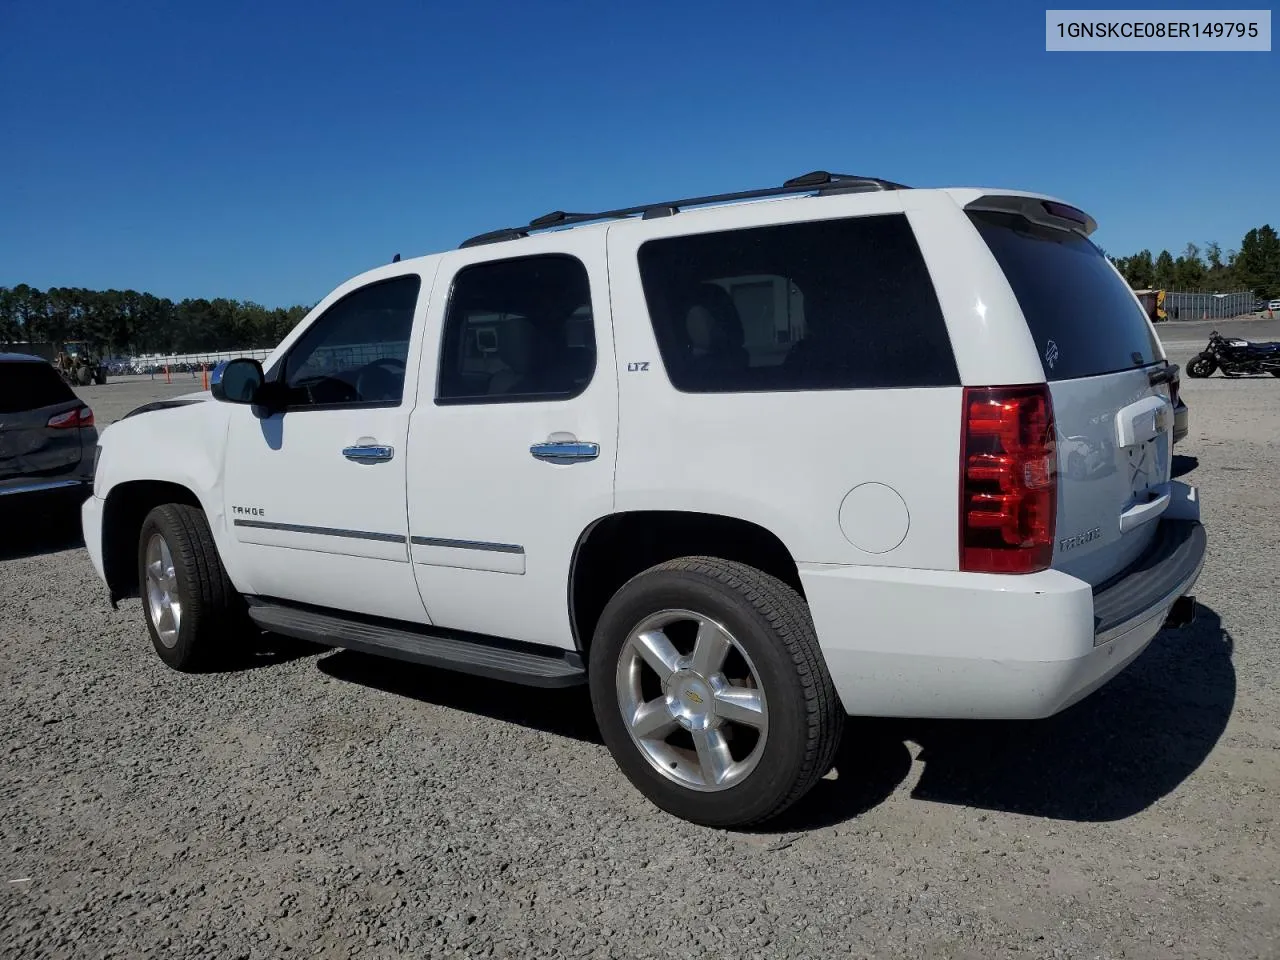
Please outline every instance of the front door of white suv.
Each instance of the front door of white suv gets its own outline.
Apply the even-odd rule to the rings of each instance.
[[[569,570],[578,535],[596,519],[611,512],[617,427],[617,378],[609,313],[607,262],[598,230],[560,232],[522,241],[520,256],[502,256],[486,246],[455,251],[443,259],[428,317],[418,405],[410,421],[408,479],[412,560],[427,611],[438,626],[568,648],[573,647],[567,594]]]
[[[255,594],[341,610],[424,622],[426,618],[408,559],[405,483],[408,425],[416,394],[419,333],[414,321],[427,297],[431,278],[412,271],[339,287],[321,313],[274,364],[268,378],[285,385],[284,409],[263,417],[250,406],[231,406],[225,470],[225,516],[236,550],[235,566]]]

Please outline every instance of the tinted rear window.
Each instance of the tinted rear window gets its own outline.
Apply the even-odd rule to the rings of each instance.
[[[1142,310],[1125,282],[1114,272],[1100,250],[1087,238],[1065,231],[1038,226],[1017,215],[983,211],[969,214],[1003,271],[1017,299],[1036,344],[1047,380],[1052,381],[1099,375],[1153,363],[1159,358],[1158,347]]]
[[[937,386],[958,384],[959,379],[945,324],[926,265],[905,215],[885,215],[780,225],[658,239],[645,242],[639,250],[640,273],[662,360],[674,387],[685,392],[743,392]]]
[[[37,409],[75,399],[75,394],[52,367],[44,363],[0,361],[0,413],[13,413]]]

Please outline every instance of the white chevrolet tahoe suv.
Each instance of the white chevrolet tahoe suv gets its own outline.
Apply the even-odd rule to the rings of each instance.
[[[1004,189],[911,189],[883,180],[815,172],[779,187],[589,214],[555,214],[468,240],[456,250],[390,263],[345,282],[316,306],[265,361],[232,360],[210,392],[150,405],[105,428],[83,522],[86,545],[112,600],[138,596],[156,653],[179,671],[210,665],[260,630],[513,682],[553,687],[587,683],[603,739],[627,778],[658,807],[697,823],[727,827],[760,822],[785,810],[829,770],[848,715],[954,718],[1044,718],[1080,700],[1132,662],[1161,628],[1188,622],[1207,544],[1194,488],[1171,479],[1174,372],[1139,301],[1091,240],[1093,218],[1052,197]]]

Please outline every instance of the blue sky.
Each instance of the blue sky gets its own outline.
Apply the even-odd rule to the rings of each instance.
[[[1280,221],[1280,53],[1074,54],[1044,52],[1044,5],[803,3],[399,2],[3,0],[0,4],[0,111],[6,133],[0,155],[0,285],[129,287],[167,296],[226,296],[274,305],[314,302],[343,279],[400,253],[405,257],[452,247],[473,233],[528,220],[552,209],[590,209],[767,185],[815,168],[877,175],[916,185],[995,185],[1041,190],[1067,198],[1099,218],[1098,242],[1115,254],[1215,239],[1232,248],[1249,227]]]

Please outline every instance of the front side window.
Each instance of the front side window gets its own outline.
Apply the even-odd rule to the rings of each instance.
[[[706,393],[942,386],[960,383],[945,323],[931,279],[907,218],[897,214],[787,224],[657,239],[645,242],[639,250],[639,266],[646,300],[662,359],[673,385],[681,391]]]
[[[402,401],[408,347],[421,280],[413,274],[374,283],[356,290],[336,302],[301,335],[286,358],[283,377],[287,390],[287,403],[290,408],[359,405],[397,405]]]
[[[595,373],[596,349],[589,282],[585,266],[573,256],[554,254],[483,263],[462,268],[454,279],[443,331],[436,403],[524,402],[569,399],[583,392]]]

